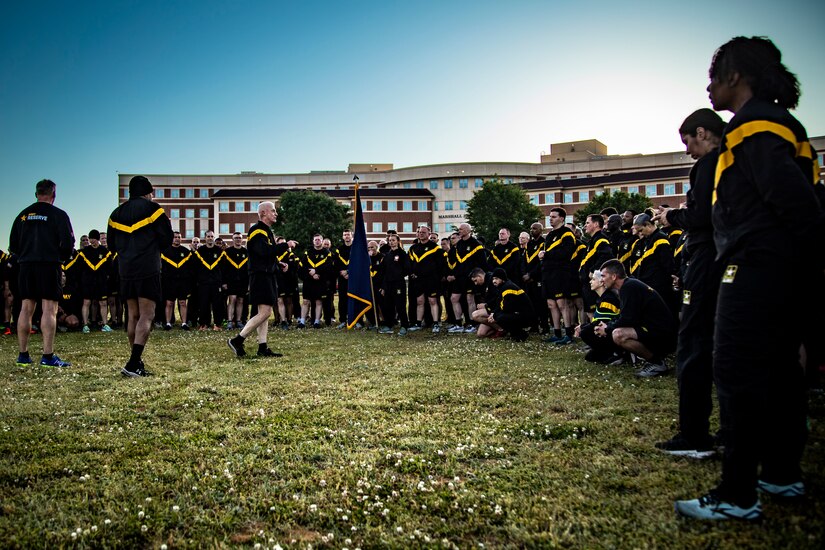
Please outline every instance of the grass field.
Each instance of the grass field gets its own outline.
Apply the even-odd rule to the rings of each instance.
[[[763,496],[764,522],[707,524],[676,518],[671,501],[695,497],[716,483],[720,462],[677,459],[656,451],[653,444],[674,434],[677,406],[674,376],[639,381],[628,367],[601,367],[585,363],[574,349],[553,350],[533,337],[523,345],[504,340],[480,341],[468,335],[417,333],[406,338],[325,329],[271,333],[271,346],[287,355],[280,359],[235,359],[225,344],[227,333],[154,332],[144,358],[155,378],[125,380],[118,372],[128,357],[125,334],[58,334],[56,351],[75,366],[60,370],[15,367],[16,344],[11,337],[0,338],[0,544],[4,547],[137,547],[384,548],[428,547],[451,548],[822,548],[825,543],[825,398],[812,397],[810,438],[804,461],[807,496],[790,504]],[[40,338],[33,337],[31,356],[39,358]]]

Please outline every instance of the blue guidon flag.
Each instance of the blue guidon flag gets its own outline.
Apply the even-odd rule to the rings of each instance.
[[[371,265],[367,245],[365,226],[359,194],[358,179],[355,175],[355,195],[354,199],[355,213],[354,233],[348,269],[349,276],[348,281],[348,295],[347,328],[352,329],[372,309],[374,304],[370,269]]]

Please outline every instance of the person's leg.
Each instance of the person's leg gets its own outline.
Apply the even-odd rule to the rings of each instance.
[[[439,309],[438,299],[437,295],[428,297],[429,304],[430,308],[430,312],[434,323],[440,323],[441,320],[439,314],[440,310]],[[423,310],[423,303],[422,308]]]
[[[105,298],[98,301],[99,312],[100,314],[100,319],[99,323],[101,326],[107,324],[108,318],[108,298]]]
[[[32,323],[32,317],[37,303],[33,300],[27,299],[23,299],[21,303],[21,308],[17,323],[17,332],[19,349],[20,353],[28,353],[28,345]]]
[[[165,313],[165,319],[167,324],[171,324],[172,314],[174,307],[174,300],[166,300]],[[186,319],[183,316],[182,319]]]
[[[180,314],[180,318],[182,323],[186,323],[188,311],[188,303],[186,299],[178,299],[178,309]]]
[[[423,293],[415,297],[416,302],[415,317],[414,321],[423,325],[424,314],[425,308],[425,297]]]
[[[84,326],[89,326],[89,315],[91,304],[91,299],[85,299],[84,297],[81,310],[82,321]]]
[[[558,305],[557,301],[554,299],[547,299],[546,302],[549,309],[550,314],[552,322],[553,329],[557,332],[557,335],[560,335],[561,327],[562,312]]]
[[[625,327],[615,329],[612,333],[612,337],[615,344],[623,349],[632,353],[646,360],[654,359],[654,353],[639,341],[635,328]]]
[[[450,296],[450,300],[455,321],[455,324],[461,324],[462,315],[461,298],[461,293],[452,293]]]
[[[258,331],[258,343],[266,343],[266,338],[267,334],[266,327],[268,327],[268,320],[272,313],[272,305],[267,305],[259,304],[257,314],[249,319],[249,320],[240,332],[241,337],[246,338],[254,331]],[[263,332],[261,332],[261,327],[264,327]],[[261,336],[263,336],[263,340],[261,340]]]
[[[54,340],[56,328],[56,318],[58,305],[58,301],[48,300],[41,300],[42,315],[40,322],[40,327],[43,339],[43,355],[49,356],[53,353],[54,347]]]
[[[237,297],[236,295],[230,294],[227,301],[227,315],[226,313],[227,321],[231,324],[235,319],[236,305]]]

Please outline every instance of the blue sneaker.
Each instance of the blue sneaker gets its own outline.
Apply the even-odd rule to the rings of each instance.
[[[25,354],[21,353],[17,356],[16,365],[22,367],[30,366],[32,364],[32,360],[28,353]]]
[[[40,365],[44,367],[70,367],[72,363],[63,360],[59,358],[56,354],[52,354],[52,358],[50,359],[44,358],[46,357],[41,358]]]
[[[771,484],[760,479],[758,480],[757,489],[760,492],[776,496],[787,498],[791,498],[803,496],[805,493],[805,488],[802,481],[795,482],[790,484],[784,485]]]
[[[569,335],[565,335],[555,341],[555,345],[557,345],[561,346],[570,344],[574,341],[572,339]]]

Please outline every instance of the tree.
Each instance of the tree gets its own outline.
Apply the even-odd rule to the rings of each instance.
[[[621,191],[616,191],[612,192],[606,191],[601,195],[597,196],[590,200],[590,202],[575,212],[574,216],[574,220],[577,225],[583,225],[586,219],[589,214],[598,213],[605,208],[610,207],[614,207],[617,211],[620,214],[627,210],[632,210],[638,213],[642,212],[646,208],[652,207],[652,202],[649,198],[636,193],[629,194]]]
[[[288,239],[297,240],[299,249],[304,250],[312,246],[312,235],[319,233],[335,242],[340,238],[343,230],[351,228],[352,222],[348,207],[340,204],[334,199],[323,193],[301,190],[303,191],[289,191],[282,194],[277,208],[278,218],[273,228],[276,233],[284,235]]]
[[[498,231],[503,227],[508,228],[515,238],[522,231],[527,231],[530,225],[543,217],[541,209],[535,205],[531,204],[528,196],[520,186],[515,184],[505,184],[498,179],[484,181],[483,187],[467,202],[467,219],[477,235],[482,237],[490,246],[498,239]]]

